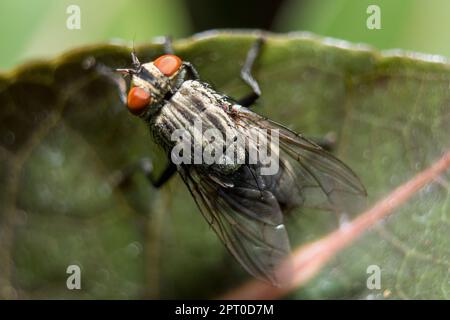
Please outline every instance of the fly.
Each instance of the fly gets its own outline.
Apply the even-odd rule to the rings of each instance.
[[[262,93],[251,71],[264,42],[263,38],[258,38],[250,49],[240,75],[253,92],[239,101],[216,91],[208,84],[200,80],[198,73],[192,64],[174,55],[169,42],[165,46],[167,53],[153,61],[142,64],[133,51],[132,56],[132,68],[116,70],[122,74],[131,76],[131,88],[128,92],[126,102],[130,112],[146,121],[155,140],[168,154],[169,164],[159,179],[153,179],[149,165],[146,171],[154,187],[161,187],[174,173],[178,172],[192,195],[200,211],[234,258],[252,275],[274,284],[279,283],[275,274],[276,267],[290,254],[290,245],[283,217],[294,208],[303,206],[318,207],[338,213],[351,212],[355,204],[366,197],[365,188],[352,170],[342,162],[312,141],[282,125],[251,111],[250,107]],[[259,159],[251,162],[250,154],[262,155],[260,142],[250,130],[261,132],[277,133],[277,138],[266,139],[270,153],[278,158],[278,168],[275,172],[263,174],[262,169],[268,166]],[[194,152],[190,153],[195,146],[209,147],[220,142],[227,148],[231,145],[237,148],[231,153],[231,157],[214,155],[215,163],[194,162]],[[174,162],[173,151],[177,144],[172,137],[179,129],[186,130],[191,145],[182,156],[192,162]],[[206,129],[214,129],[225,136],[232,136],[230,142],[219,138],[211,139],[202,136]],[[202,126],[201,133],[193,127],[196,122]]]

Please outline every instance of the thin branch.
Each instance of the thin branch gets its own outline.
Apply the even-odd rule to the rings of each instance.
[[[331,233],[326,237],[312,243],[302,246],[295,250],[287,261],[280,266],[277,272],[278,277],[282,280],[283,285],[280,287],[274,287],[257,280],[250,281],[242,286],[227,293],[220,298],[227,299],[276,299],[286,294],[304,284],[315,276],[329,260],[342,250],[349,245],[365,231],[387,216],[413,196],[418,191],[429,183],[436,179],[450,167],[450,151],[428,168],[418,174],[410,180],[397,188],[386,197],[364,212],[347,225]]]

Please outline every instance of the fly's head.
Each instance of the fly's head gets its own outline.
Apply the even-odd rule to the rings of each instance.
[[[151,62],[141,64],[133,51],[132,54],[132,62],[133,68],[127,69],[118,69],[115,71],[131,76],[131,87],[127,96],[127,106],[130,112],[135,115],[147,118],[156,111],[157,111],[164,101],[170,97],[179,87],[185,79],[186,75],[186,71],[183,62],[178,56],[170,54],[163,55]]]

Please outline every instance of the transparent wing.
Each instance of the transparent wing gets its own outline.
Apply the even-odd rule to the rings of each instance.
[[[228,183],[220,183],[221,177],[213,176],[209,173],[199,171],[199,167],[193,166],[182,166],[178,168],[181,175],[206,220],[219,237],[229,251],[248,272],[258,278],[275,284],[279,284],[275,275],[275,269],[290,252],[289,242],[280,207],[274,195],[269,191],[260,190],[253,181],[255,173],[251,166],[243,165]]]
[[[269,150],[279,156],[280,171],[270,176],[261,175],[261,163],[242,165],[238,171],[227,175],[211,170],[205,170],[200,166],[179,166],[178,170],[189,189],[204,217],[231,253],[244,268],[255,277],[277,284],[276,268],[290,252],[289,240],[283,221],[283,210],[299,205],[303,205],[335,211],[340,214],[346,212],[353,213],[365,199],[366,193],[364,187],[352,170],[339,160],[312,142],[283,126],[243,108],[236,120],[242,135],[248,138],[247,153],[252,149],[260,150],[259,142],[248,131],[250,127],[279,131],[279,150]]]
[[[239,115],[241,129],[245,131],[250,127],[264,128],[270,131],[277,130],[279,135],[279,147],[277,151],[280,161],[280,168],[285,174],[284,183],[291,184],[295,189],[297,205],[319,208],[334,211],[339,214],[350,213],[356,213],[364,206],[367,194],[363,184],[351,169],[341,161],[311,141],[280,124],[254,113],[243,107]]]

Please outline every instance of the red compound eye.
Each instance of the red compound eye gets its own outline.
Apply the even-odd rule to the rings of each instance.
[[[161,56],[155,60],[153,64],[166,76],[170,77],[171,76],[179,69],[182,63],[182,61],[178,56],[170,54],[165,55]]]
[[[134,114],[138,114],[140,113],[150,104],[151,100],[151,95],[145,90],[139,87],[134,87],[129,91],[128,96],[127,103],[129,111]]]

